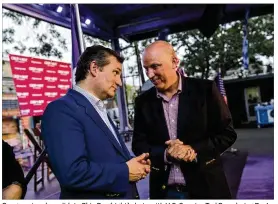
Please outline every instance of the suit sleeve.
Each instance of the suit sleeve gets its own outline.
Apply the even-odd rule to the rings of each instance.
[[[220,154],[230,147],[235,141],[237,137],[237,135],[233,127],[231,115],[227,105],[224,101],[223,97],[217,88],[215,83],[213,82],[209,89],[209,93],[207,97],[207,111],[208,131],[208,135],[207,139],[199,143],[191,145],[196,152],[204,153],[211,150],[215,151]]]
[[[135,111],[134,124],[134,128],[132,144],[132,149],[135,155],[139,155],[143,153],[150,153],[150,158],[152,162],[152,164],[161,164],[165,163],[164,160],[164,154],[166,147],[167,146],[161,145],[150,145],[148,141],[148,137],[149,137],[147,130],[148,126],[146,124],[146,118],[144,118],[143,111],[143,107],[141,103],[142,101],[138,98],[136,98],[135,103]],[[152,127],[155,128],[159,128],[157,127]]]
[[[129,183],[129,173],[126,163],[121,163],[117,164],[113,163],[95,163],[88,159],[86,148],[86,143],[82,126],[82,121],[76,119],[76,110],[62,101],[56,101],[49,104],[42,118],[42,134],[47,150],[48,155],[56,177],[62,187],[73,190],[92,191],[99,191],[120,193],[124,193],[127,191]]]

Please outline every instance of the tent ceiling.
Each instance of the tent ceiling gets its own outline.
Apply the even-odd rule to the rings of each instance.
[[[159,32],[167,28],[171,34],[172,33],[184,31],[197,28],[201,25],[201,19],[204,12],[208,5],[206,4],[79,4],[80,13],[83,32],[101,39],[107,40],[121,37],[129,41],[135,41],[157,36]],[[34,17],[65,27],[70,28],[70,21],[69,4],[62,4],[63,10],[60,14],[55,11],[59,5],[57,4],[45,4],[41,5],[37,4],[3,4],[3,7]],[[224,13],[216,24],[229,22],[237,20],[243,20],[247,8],[250,8],[250,17],[262,15],[274,12],[274,4],[225,4]],[[88,17],[91,21],[91,25],[86,25],[84,22]],[[212,24],[213,23],[217,22],[211,19]]]

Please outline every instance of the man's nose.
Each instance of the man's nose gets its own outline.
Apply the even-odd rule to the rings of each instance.
[[[120,75],[118,78],[117,76],[116,82],[117,86],[122,86],[122,82],[121,77]]]
[[[153,78],[155,74],[154,74],[153,70],[149,69],[146,74],[147,75],[149,79]]]

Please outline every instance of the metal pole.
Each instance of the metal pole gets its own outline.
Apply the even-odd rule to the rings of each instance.
[[[83,36],[80,19],[78,4],[72,4],[70,5],[71,15],[71,28],[72,46],[72,85],[76,84],[75,83],[75,79],[76,65],[80,55],[84,52],[85,43],[84,42]]]
[[[243,67],[247,70],[249,66],[249,62],[248,49],[248,24],[249,12],[249,8],[247,9],[246,10],[243,26],[243,51],[242,49],[243,55]]]
[[[74,4],[75,11],[76,15],[76,19],[78,32],[79,41],[80,45],[80,50],[82,54],[84,51],[84,42],[82,30],[80,19],[79,9],[78,4]]]
[[[44,149],[39,156],[37,160],[36,162],[35,160],[35,163],[31,168],[29,172],[27,174],[25,178],[26,185],[28,185],[28,184],[32,178],[42,162],[45,160],[46,154],[46,150]]]
[[[136,42],[134,43],[135,47],[134,47],[135,49],[135,53],[137,58],[137,62],[139,75],[141,79],[142,84],[146,83],[145,82],[143,70],[141,62],[140,53],[139,54],[138,43]]]
[[[123,75],[121,75],[121,78],[123,85],[117,89],[117,100],[119,112],[120,125],[120,129],[119,132],[122,133],[130,129],[129,127],[130,127],[128,120],[127,104],[125,92],[125,88],[123,79]],[[120,53],[120,48],[118,39],[113,39],[112,42],[112,47],[116,52]]]

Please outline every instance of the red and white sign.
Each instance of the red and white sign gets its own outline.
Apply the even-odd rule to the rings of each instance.
[[[65,95],[67,91],[71,86],[71,68],[70,64],[62,62],[53,61],[30,57],[15,55],[9,55],[11,68],[12,69],[13,77],[18,99],[21,116],[38,116],[42,115],[47,105],[52,101]]]

